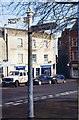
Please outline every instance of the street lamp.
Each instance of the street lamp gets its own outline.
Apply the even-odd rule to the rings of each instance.
[[[5,24],[4,27],[4,38],[6,46],[6,52],[5,50],[6,56],[6,60],[4,61],[8,61],[8,36],[6,26],[8,24]],[[7,76],[8,74],[8,65],[7,67]]]

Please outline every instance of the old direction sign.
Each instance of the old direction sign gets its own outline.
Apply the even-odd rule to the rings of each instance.
[[[53,22],[54,23],[46,23],[33,26],[31,26],[31,31],[34,32],[45,30],[49,30],[56,29],[57,25],[57,24]]]
[[[28,22],[28,18],[27,17],[23,17],[21,18],[16,18],[8,19],[8,23],[11,24],[22,23],[22,22],[27,23]]]

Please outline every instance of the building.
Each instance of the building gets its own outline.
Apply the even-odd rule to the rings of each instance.
[[[3,29],[1,27],[0,32],[0,73],[3,73],[2,61],[5,59],[5,42],[3,38]]]
[[[78,74],[78,22],[76,22],[72,28],[71,30],[70,28],[70,55],[69,62],[70,72],[70,76],[73,78],[78,78],[79,77]]]
[[[62,33],[60,38],[58,38],[58,61],[57,66],[58,70],[57,68],[58,73],[64,74],[66,77],[67,78],[78,78],[78,23],[76,22],[71,29],[65,29]]]
[[[5,40],[4,39],[5,38],[0,38],[2,39],[0,43],[1,46],[2,41],[5,41],[4,43],[4,45],[6,47],[2,47],[6,49],[4,50],[3,51],[3,55],[5,56],[3,59],[1,55],[1,62],[2,60],[4,64],[5,62],[5,65],[3,65],[3,72],[6,76],[8,71],[9,74],[9,71],[16,69],[16,70],[21,69],[27,70],[28,72],[28,35],[26,30],[18,29],[9,28],[5,28],[6,30],[5,35],[6,33],[5,37],[6,36]],[[40,32],[35,32],[37,33],[32,33],[32,60],[33,66],[32,64],[33,68],[33,77],[35,77],[40,74],[46,74],[44,73],[51,75],[52,77],[55,73],[56,75],[56,57],[55,53],[54,44],[55,41],[54,36],[50,36],[49,34]],[[8,60],[8,63],[5,61]]]

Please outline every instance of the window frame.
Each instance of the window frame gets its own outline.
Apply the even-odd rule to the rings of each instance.
[[[23,47],[23,39],[22,38],[18,38],[18,47]]]
[[[44,54],[44,62],[48,62],[48,54]]]

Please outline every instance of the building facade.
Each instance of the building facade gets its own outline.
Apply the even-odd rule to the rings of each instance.
[[[58,40],[58,61],[57,65],[58,71],[57,69],[58,73],[64,74],[66,77],[67,78],[78,78],[78,23],[76,22],[71,29],[66,29],[62,32],[61,36]]]
[[[4,47],[6,49],[2,51],[4,51],[3,53],[4,57],[3,59],[1,55],[1,61],[5,60],[4,61],[5,63],[6,59],[8,60],[8,63],[6,62],[8,64],[6,67],[6,63],[3,67],[3,72],[6,76],[8,71],[9,74],[9,71],[14,70],[16,70],[23,69],[28,71],[28,35],[26,30],[17,29],[7,28],[6,27],[6,31],[5,35],[6,33],[5,37],[6,35],[6,40],[4,40],[4,38],[3,37],[0,44],[1,46],[2,41],[6,41],[7,41],[7,45],[6,42],[4,42]],[[40,32],[36,32],[38,33],[32,33],[32,64],[33,68],[32,68],[33,73],[33,77],[36,77],[37,75],[44,74],[48,74],[52,76],[55,74],[56,74],[56,59],[55,50],[53,49],[54,47],[54,40],[55,42],[54,36],[50,36],[49,34]]]

